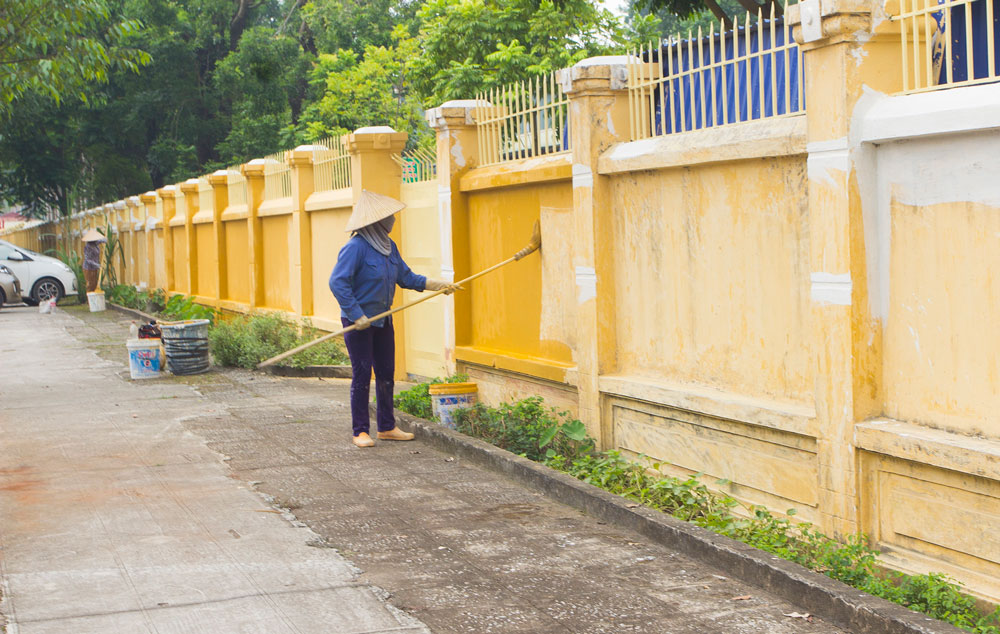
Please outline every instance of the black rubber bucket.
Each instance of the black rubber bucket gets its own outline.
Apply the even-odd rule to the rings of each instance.
[[[172,324],[160,324],[168,368],[174,375],[190,375],[202,373],[208,371],[210,366],[209,356],[208,333],[209,319],[180,321]]]

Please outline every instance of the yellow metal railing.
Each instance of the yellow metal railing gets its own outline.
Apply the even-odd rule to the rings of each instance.
[[[392,155],[392,159],[402,167],[402,182],[407,183],[433,181],[437,176],[437,170],[436,155],[433,151],[423,148],[418,148],[411,151],[406,151],[401,154]]]
[[[265,157],[264,172],[264,200],[272,200],[291,196],[291,168],[287,161],[286,152],[282,151]]]
[[[240,170],[240,165],[227,168],[228,201],[230,206],[243,205],[248,204],[247,187],[246,180]]]
[[[891,19],[900,23],[901,63],[904,94],[945,88],[999,81],[998,70],[997,27],[994,21],[996,0],[900,0],[900,12]]]
[[[314,191],[323,191],[347,188],[351,186],[351,168],[350,155],[342,142],[342,137],[331,137],[318,142],[324,149],[316,152],[314,156]]]
[[[804,111],[804,77],[801,51],[791,36],[790,28],[771,5],[770,16],[766,18],[759,9],[755,20],[746,12],[742,25],[737,23],[730,29],[721,21],[718,33],[713,23],[706,36],[700,27],[695,37],[690,32],[687,38],[676,36],[633,52],[628,63],[628,84],[631,140],[635,140],[708,128],[727,126],[754,120],[799,114]]]
[[[562,153],[570,151],[568,112],[568,101],[553,73],[524,82],[517,83],[480,93],[476,99],[475,118],[477,127],[480,164],[484,166],[537,156]]]

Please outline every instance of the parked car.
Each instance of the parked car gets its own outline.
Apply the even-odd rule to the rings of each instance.
[[[72,269],[57,258],[43,255],[5,241],[0,240],[0,264],[6,265],[20,281],[22,290],[24,301],[32,305],[37,305],[40,301],[52,298],[60,299],[68,293],[77,293],[77,278]]]
[[[0,263],[0,309],[5,304],[15,304],[22,302],[20,280],[15,276],[10,268]]]

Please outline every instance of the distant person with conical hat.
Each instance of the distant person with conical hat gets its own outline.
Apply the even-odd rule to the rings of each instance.
[[[377,438],[381,440],[412,440],[414,435],[396,428],[393,407],[395,356],[394,330],[391,316],[373,322],[368,318],[390,309],[396,286],[421,292],[425,290],[454,292],[458,287],[443,281],[435,280],[413,273],[401,257],[396,244],[388,237],[395,221],[395,214],[405,208],[405,204],[392,198],[364,190],[355,205],[346,230],[354,234],[341,250],[329,281],[329,285],[341,308],[343,326],[357,325],[357,329],[344,335],[353,370],[350,394],[354,445],[369,448],[375,444],[369,434],[370,426],[368,407],[372,369],[375,373]]]
[[[87,292],[92,292],[96,291],[99,277],[99,272],[101,264],[101,243],[106,242],[106,238],[99,232],[94,229],[90,229],[83,235],[82,240],[84,243],[84,256],[82,266],[85,279]]]

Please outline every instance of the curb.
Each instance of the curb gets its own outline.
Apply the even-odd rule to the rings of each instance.
[[[854,634],[960,634],[961,630],[949,624],[868,594],[821,574],[753,547],[641,505],[631,509],[628,500],[485,442],[396,410],[396,423],[429,444],[506,476],[557,501],[568,505],[610,524],[634,530],[658,543],[715,566],[734,578],[760,587],[807,610],[825,620]]]

